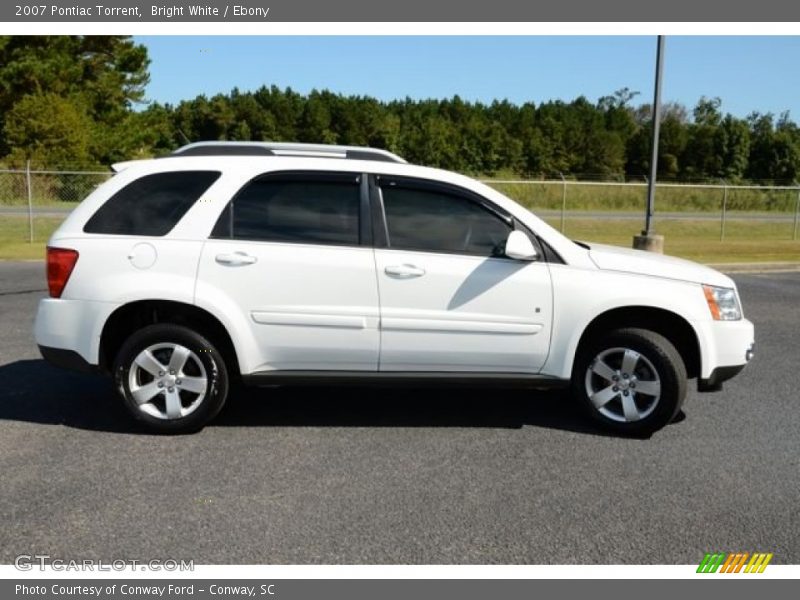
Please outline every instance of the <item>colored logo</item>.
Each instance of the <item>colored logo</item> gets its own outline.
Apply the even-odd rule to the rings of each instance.
[[[773,556],[773,553],[745,553],[706,553],[703,559],[700,563],[697,569],[696,573],[763,573]]]

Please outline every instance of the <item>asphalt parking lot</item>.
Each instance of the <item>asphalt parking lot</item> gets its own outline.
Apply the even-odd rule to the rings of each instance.
[[[290,389],[251,391],[233,398],[216,422],[197,435],[170,438],[144,434],[128,420],[106,379],[60,371],[40,360],[31,335],[36,302],[44,294],[43,263],[0,263],[0,563],[11,563],[17,554],[45,554],[64,559],[193,559],[198,564],[353,563],[698,563],[706,551],[773,551],[775,563],[800,563],[800,273],[736,275],[747,316],[756,323],[757,356],[751,365],[721,393],[688,396],[682,418],[648,440],[609,437],[585,421],[559,393],[536,394],[522,390]]]

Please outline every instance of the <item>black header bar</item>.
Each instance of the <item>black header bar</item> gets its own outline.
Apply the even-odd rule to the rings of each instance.
[[[782,22],[800,22],[800,3],[783,0],[765,0],[755,3],[738,0],[671,0],[667,2],[644,2],[640,0],[544,0],[529,1],[509,0],[408,0],[389,2],[370,0],[243,0],[236,2],[217,0],[154,2],[147,0],[50,0],[36,2],[18,0],[0,4],[0,19],[4,22],[319,22]]]

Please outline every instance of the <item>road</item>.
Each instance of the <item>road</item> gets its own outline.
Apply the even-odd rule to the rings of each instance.
[[[39,359],[30,333],[36,302],[43,294],[42,263],[0,263],[0,502],[0,562],[10,563],[17,554],[44,553],[66,559],[194,559],[197,564],[356,563],[698,563],[706,551],[773,551],[775,563],[800,563],[800,427],[798,357],[800,274],[737,275],[747,314],[757,325],[757,357],[742,375],[717,394],[690,394],[680,419],[646,441],[607,436],[585,421],[561,395],[504,390],[278,389],[236,395],[214,424],[196,435],[177,437],[149,436],[130,423],[105,379],[59,371]]]

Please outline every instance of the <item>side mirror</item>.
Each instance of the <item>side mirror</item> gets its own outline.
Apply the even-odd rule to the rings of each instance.
[[[517,230],[513,230],[508,237],[505,246],[505,255],[510,258],[525,261],[533,261],[539,256],[529,237],[524,232]]]

